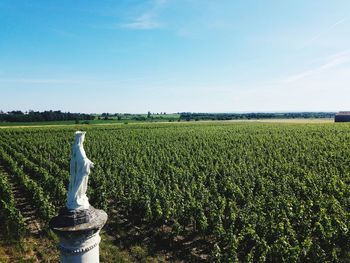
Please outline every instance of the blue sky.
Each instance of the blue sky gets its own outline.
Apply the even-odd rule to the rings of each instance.
[[[209,112],[284,111],[327,111],[350,110],[350,1],[346,0],[273,0],[151,0],[147,1],[127,0],[114,0],[94,1],[84,0],[36,1],[0,0],[0,109],[5,111],[17,109],[26,110],[43,110],[56,109],[75,112],[177,112],[182,111]]]

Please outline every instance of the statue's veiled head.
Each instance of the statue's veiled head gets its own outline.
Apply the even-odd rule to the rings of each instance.
[[[82,131],[76,131],[75,134],[75,144],[79,144],[79,145],[83,144],[85,137],[86,132]]]

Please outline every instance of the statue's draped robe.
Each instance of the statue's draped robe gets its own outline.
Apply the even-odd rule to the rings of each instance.
[[[72,148],[72,158],[70,162],[70,181],[68,190],[67,205],[68,209],[89,209],[89,205],[88,198],[86,195],[87,185],[88,181],[88,177],[92,163],[87,157],[85,151],[83,147],[83,138],[75,142]]]

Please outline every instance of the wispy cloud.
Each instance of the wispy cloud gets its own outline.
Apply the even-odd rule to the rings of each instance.
[[[330,56],[326,58],[324,63],[314,68],[312,68],[303,72],[287,77],[285,80],[286,83],[294,82],[313,75],[325,72],[327,70],[329,70],[337,67],[344,64],[350,63],[350,49],[335,54]]]
[[[130,21],[120,24],[120,27],[125,28],[139,30],[147,30],[161,28],[165,26],[164,23],[160,22],[157,18],[160,8],[164,6],[167,2],[167,0],[154,0],[151,8],[140,15],[134,18],[130,19]]]
[[[150,14],[149,12],[138,17],[131,22],[122,24],[121,27],[125,28],[134,29],[144,30],[151,29],[161,28],[162,26],[163,25],[159,22],[155,20],[154,15]]]
[[[343,18],[337,21],[326,28],[319,32],[315,35],[313,36],[308,40],[301,46],[301,49],[306,47],[308,46],[328,33],[339,25],[342,24],[347,21],[349,17],[343,17]]]

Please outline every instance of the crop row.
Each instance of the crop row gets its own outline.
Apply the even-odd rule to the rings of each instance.
[[[2,229],[1,234],[6,237],[12,237],[17,238],[24,235],[26,232],[25,222],[23,217],[16,207],[16,202],[14,198],[11,185],[7,177],[2,170],[0,173],[0,220]]]
[[[8,154],[3,151],[0,154],[0,158],[1,162],[5,165],[9,174],[14,177],[24,190],[28,193],[31,198],[32,203],[38,211],[39,215],[38,216],[44,220],[49,220],[54,214],[55,210],[47,195],[39,184],[40,183],[33,180],[28,176]]]

